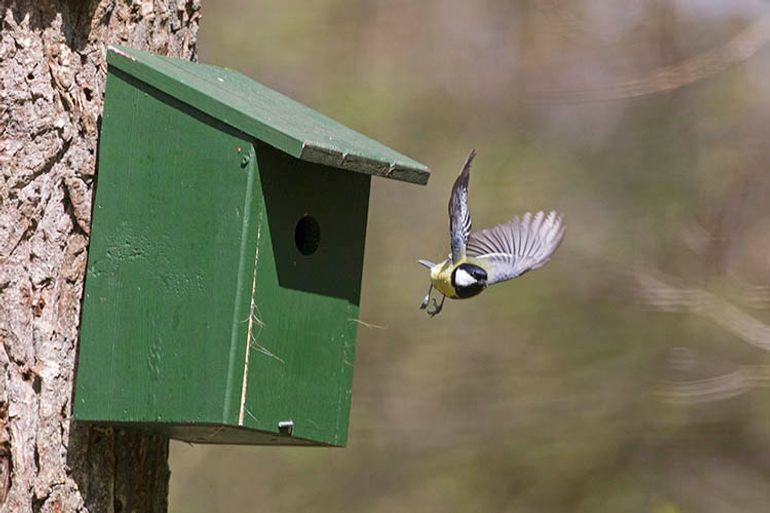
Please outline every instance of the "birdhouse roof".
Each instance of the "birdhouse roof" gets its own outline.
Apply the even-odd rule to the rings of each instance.
[[[340,124],[330,118],[263,85],[234,70],[161,56],[119,46],[109,46],[107,58],[109,65],[225,123],[296,158],[337,168],[419,184],[426,184],[430,174],[428,167],[387,147],[364,135]]]

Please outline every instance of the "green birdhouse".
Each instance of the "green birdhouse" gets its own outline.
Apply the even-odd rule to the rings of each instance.
[[[153,430],[177,439],[198,443],[344,445],[347,437],[370,182],[371,175],[425,185],[429,176],[428,168],[234,71],[120,48],[108,49],[108,76],[99,150],[99,166],[81,328],[74,411],[76,421]]]

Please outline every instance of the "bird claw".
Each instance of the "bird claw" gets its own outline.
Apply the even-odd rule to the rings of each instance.
[[[427,311],[428,315],[432,318],[433,317],[442,311],[443,308],[444,300],[439,304],[435,298],[432,298],[431,302],[432,302],[433,309],[432,310],[428,309]]]
[[[436,315],[441,312],[446,296],[442,296],[442,302],[439,304],[435,298],[431,298],[431,294],[433,289],[433,285],[431,285],[428,292],[425,297],[421,303],[419,308],[423,310],[427,309],[427,312],[430,317],[434,317]],[[431,305],[432,309],[428,307]]]

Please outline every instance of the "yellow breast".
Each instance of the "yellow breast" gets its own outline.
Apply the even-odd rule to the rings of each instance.
[[[431,281],[434,287],[447,297],[454,299],[458,297],[457,294],[452,285],[451,278],[453,267],[451,260],[448,259],[432,268],[430,272],[431,276]]]

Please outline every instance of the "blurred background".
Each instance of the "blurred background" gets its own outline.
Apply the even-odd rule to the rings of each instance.
[[[171,512],[549,512],[749,513],[770,511],[770,175],[770,3],[750,0],[558,0],[306,1],[204,0],[199,49],[201,61],[232,67],[432,167],[433,175],[427,188],[383,179],[373,179],[360,319],[372,326],[359,328],[349,444],[346,449],[222,447],[172,443]],[[448,251],[446,207],[450,187],[470,148],[478,150],[469,192],[475,228],[498,224],[526,210],[557,209],[566,215],[567,239],[548,266],[466,302],[447,302],[442,314],[431,320],[417,308],[428,287],[428,273],[416,263],[417,258],[442,259]]]

